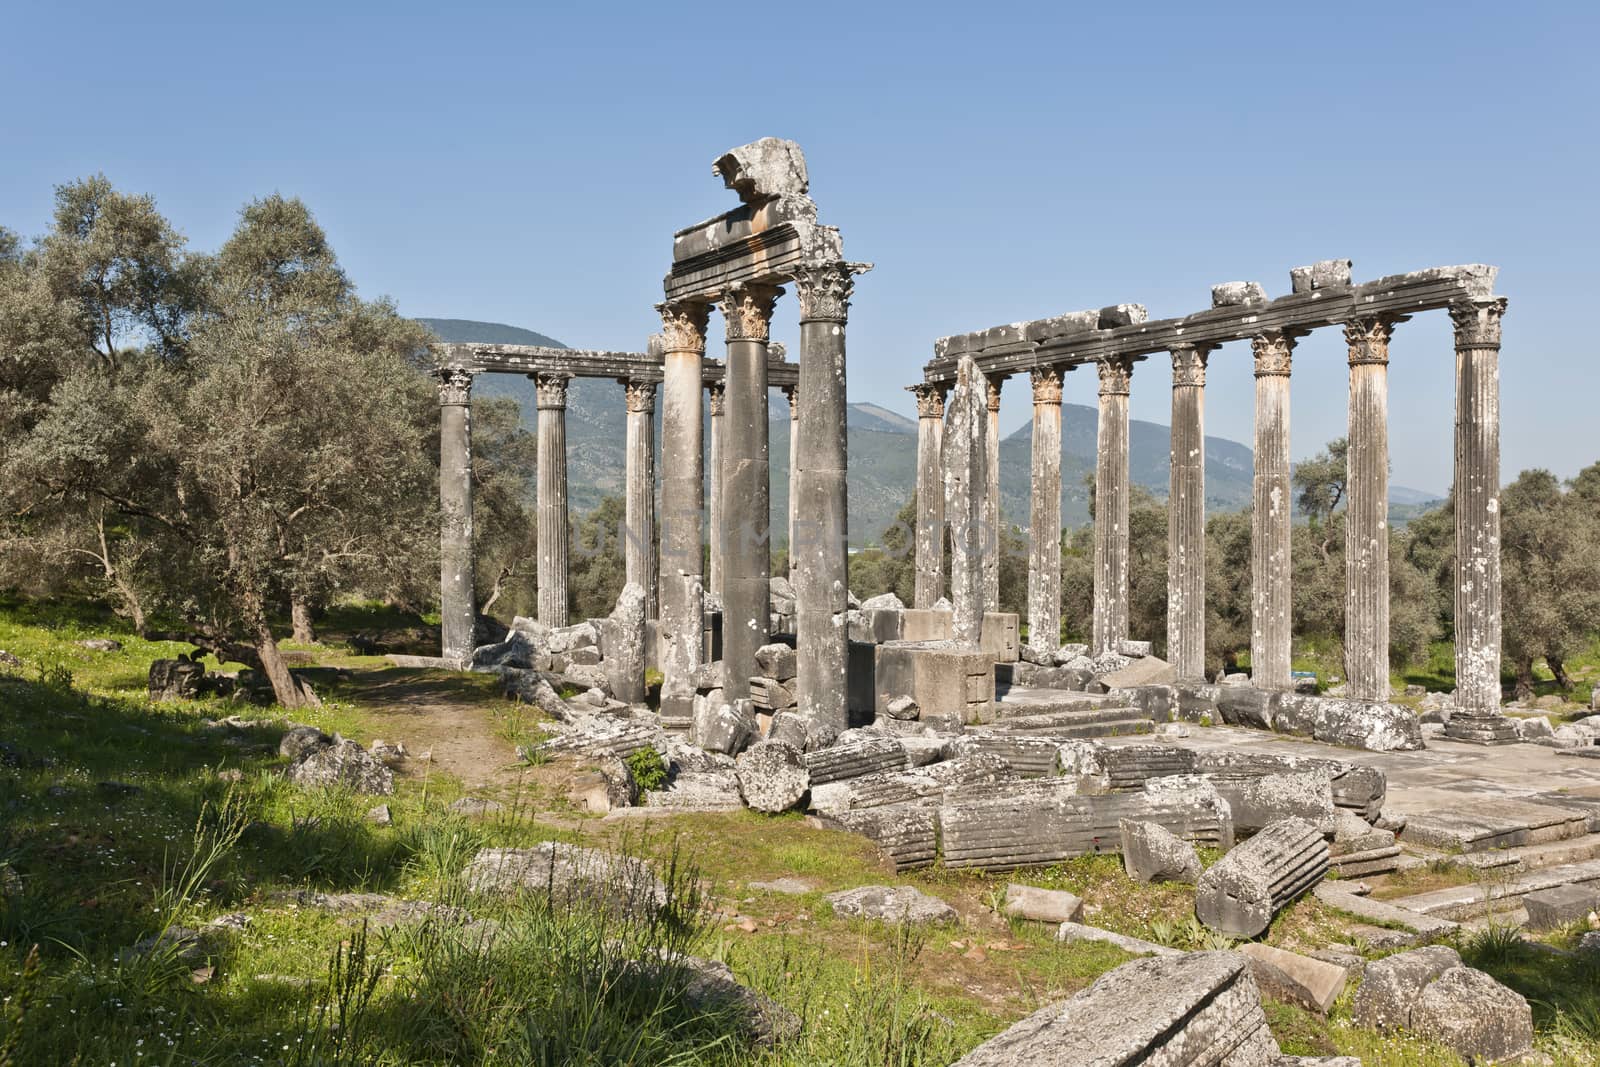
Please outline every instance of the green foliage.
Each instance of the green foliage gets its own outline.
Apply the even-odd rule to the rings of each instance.
[[[636,784],[641,791],[659,790],[667,783],[667,769],[661,756],[653,748],[645,747],[635,751],[628,756],[626,761]]]
[[[569,546],[568,600],[574,619],[599,618],[610,614],[625,584],[625,501],[620,497],[608,496],[575,527]]]
[[[1600,612],[1600,573],[1592,563],[1600,551],[1600,496],[1593,487],[1600,483],[1600,463],[1583,470],[1567,492],[1547,470],[1524,471],[1501,495],[1501,520],[1503,639],[1506,658],[1515,675],[1517,696],[1525,700],[1533,695],[1533,660],[1544,658],[1562,691],[1571,691],[1572,681],[1566,670],[1567,661],[1588,647]]]

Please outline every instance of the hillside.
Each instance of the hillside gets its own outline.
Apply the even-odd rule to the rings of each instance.
[[[849,437],[851,541],[858,545],[877,540],[915,490],[916,420],[869,401],[849,405]],[[625,412],[622,388],[608,380],[578,379],[570,387],[567,423],[570,502],[575,515],[593,508],[606,496],[622,493]],[[1089,521],[1087,480],[1094,472],[1097,411],[1089,405],[1063,405],[1062,453],[1063,525],[1072,526]],[[1251,448],[1230,439],[1207,437],[1207,505],[1210,510],[1238,510],[1250,500],[1253,462]],[[1130,464],[1133,481],[1164,500],[1168,488],[1169,428],[1162,424],[1132,419],[1130,426]],[[1031,431],[1026,424],[1001,441],[1001,507],[1008,521],[1027,525],[1031,453]],[[790,421],[782,393],[772,392],[770,450],[774,538],[781,543],[786,528]],[[420,319],[445,341],[566,346],[546,336],[513,326],[459,319]],[[534,389],[529,379],[493,374],[478,383],[482,395],[510,396],[521,405],[525,424],[534,426]],[[1396,486],[1391,493],[1399,521],[1422,510],[1438,496]]]

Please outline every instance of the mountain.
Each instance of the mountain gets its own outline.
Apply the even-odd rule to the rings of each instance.
[[[916,420],[871,402],[848,405],[849,499],[852,544],[876,542],[915,489]],[[605,497],[623,492],[624,399],[621,385],[605,379],[575,379],[569,387],[567,421],[569,503],[574,515],[589,511]],[[1064,403],[1062,433],[1062,525],[1075,526],[1089,521],[1087,483],[1096,467],[1097,408]],[[1253,459],[1251,448],[1225,438],[1207,437],[1206,460],[1207,508],[1216,511],[1242,509],[1250,502]],[[1134,482],[1164,501],[1169,483],[1169,427],[1160,423],[1130,420],[1130,472]],[[1028,526],[1032,428],[1026,425],[1001,440],[1001,507],[1007,521]],[[775,544],[784,540],[788,514],[789,414],[782,394],[773,390],[770,402],[771,505]],[[536,332],[502,324],[454,319],[420,319],[444,341],[567,346]],[[475,386],[481,395],[513,397],[521,407],[524,423],[531,429],[537,423],[533,383],[522,376],[486,374]],[[1398,486],[1390,488],[1396,522],[1419,513],[1440,496]]]

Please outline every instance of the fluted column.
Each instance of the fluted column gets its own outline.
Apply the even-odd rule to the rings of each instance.
[[[680,725],[692,716],[696,669],[701,665],[704,622],[702,559],[704,489],[702,400],[705,333],[710,307],[697,301],[658,305],[664,325],[662,406],[663,488],[661,514],[659,651],[663,678],[660,713],[668,721]]]
[[[982,573],[984,602],[988,611],[999,611],[999,579],[1001,508],[1000,510],[999,419],[1002,386],[1005,376],[986,377],[987,418],[986,493],[983,503],[983,544]]]
[[[626,392],[625,516],[626,530],[624,534],[625,580],[646,590],[646,613],[649,618],[658,617],[659,601],[655,547],[655,489],[654,414],[657,390],[656,383],[645,381],[623,381]]]
[[[1455,474],[1454,497],[1456,540],[1455,589],[1455,654],[1458,709],[1446,731],[1460,735],[1468,720],[1500,716],[1501,614],[1499,391],[1498,359],[1501,340],[1501,320],[1508,302],[1500,298],[1452,304],[1456,355]]]
[[[1350,321],[1344,328],[1349,351],[1348,468],[1346,491],[1346,598],[1345,653],[1349,696],[1356,700],[1385,701],[1390,697],[1389,662],[1388,445],[1387,394],[1388,345],[1395,318],[1377,316]]]
[[[1062,367],[1038,367],[1031,372],[1033,392],[1032,448],[1030,490],[1030,544],[1028,609],[1029,645],[1043,652],[1056,652],[1060,647],[1061,613],[1061,441]]]
[[[770,627],[769,592],[771,566],[770,533],[770,461],[768,381],[768,344],[770,319],[781,288],[748,284],[724,293],[721,307],[726,329],[725,412],[718,483],[723,552],[721,577],[724,693],[730,701],[750,696],[749,678],[757,673],[756,651],[766,643]]]
[[[461,368],[446,368],[438,374],[440,413],[441,592],[441,658],[464,666],[470,662],[475,645],[475,603],[472,495],[472,459],[470,411],[472,372]]]
[[[981,639],[982,619],[987,606],[984,596],[982,563],[986,490],[988,425],[985,380],[972,357],[964,356],[958,364],[956,382],[950,398],[943,477],[951,545],[950,597],[952,604],[952,638],[959,642],[976,645]]]
[[[720,597],[722,592],[723,562],[725,539],[723,516],[723,433],[725,386],[723,382],[712,382],[707,385],[710,436],[707,463],[707,475],[709,486],[708,574],[705,591]]]
[[[1181,683],[1205,681],[1206,555],[1204,393],[1209,346],[1188,344],[1176,347],[1171,351],[1173,379],[1169,473],[1168,590],[1168,656]]]
[[[787,578],[792,582],[797,569],[797,531],[796,522],[798,514],[799,466],[797,460],[797,451],[799,435],[799,415],[798,386],[783,386],[783,390],[789,409],[788,480],[787,507]]]
[[[1128,635],[1129,482],[1130,474],[1129,429],[1129,394],[1133,360],[1129,357],[1112,357],[1098,363],[1100,377],[1095,514],[1095,568],[1094,575],[1092,639],[1094,653],[1116,652]]]
[[[943,554],[944,531],[943,438],[946,387],[938,384],[926,383],[909,388],[916,395],[918,411],[917,520],[915,547],[915,579],[913,605],[917,608],[930,608],[944,595]]]
[[[538,619],[550,626],[568,625],[568,593],[567,588],[569,549],[565,412],[569,376],[557,374],[537,374],[535,378],[538,415],[537,487]]]
[[[1292,496],[1290,449],[1290,378],[1296,335],[1284,330],[1270,330],[1253,338],[1256,392],[1251,558],[1252,564],[1252,625],[1251,648],[1252,684],[1259,689],[1288,690],[1292,683],[1292,651],[1291,548]]]
[[[799,467],[799,518],[796,522],[798,552],[794,583],[797,600],[797,697],[799,709],[822,734],[833,734],[848,727],[847,678],[847,545],[848,531],[845,328],[854,275],[867,267],[838,261],[810,265],[797,270],[793,279],[800,307],[799,436],[795,459]]]

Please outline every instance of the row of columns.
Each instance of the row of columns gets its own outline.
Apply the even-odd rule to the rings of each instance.
[[[1504,298],[1452,304],[1456,355],[1455,479],[1456,559],[1456,643],[1458,704],[1463,711],[1492,716],[1500,702],[1499,424],[1498,365]],[[1346,672],[1350,698],[1378,702],[1389,698],[1389,622],[1387,373],[1389,337],[1403,316],[1385,315],[1356,318],[1344,325],[1350,375],[1346,533]],[[1286,690],[1292,685],[1292,574],[1290,544],[1293,514],[1289,386],[1294,346],[1304,331],[1274,328],[1251,338],[1256,386],[1251,568],[1252,592],[1251,650],[1253,685]],[[1180,681],[1203,681],[1205,660],[1205,509],[1204,388],[1211,345],[1187,344],[1173,347],[1168,584],[1168,653]],[[1115,357],[1099,362],[1099,415],[1096,475],[1092,648],[1115,651],[1128,634],[1129,397],[1133,358]],[[1028,604],[1029,642],[1043,649],[1060,645],[1060,455],[1062,365],[1034,368],[1030,570]],[[931,607],[943,591],[943,514],[944,385],[927,383],[914,387],[919,409],[916,607]],[[993,418],[1000,385],[989,381],[988,491],[982,517],[986,545],[955,545],[956,552],[981,551],[987,604],[995,601],[987,586],[990,560],[998,556],[997,459]]]

